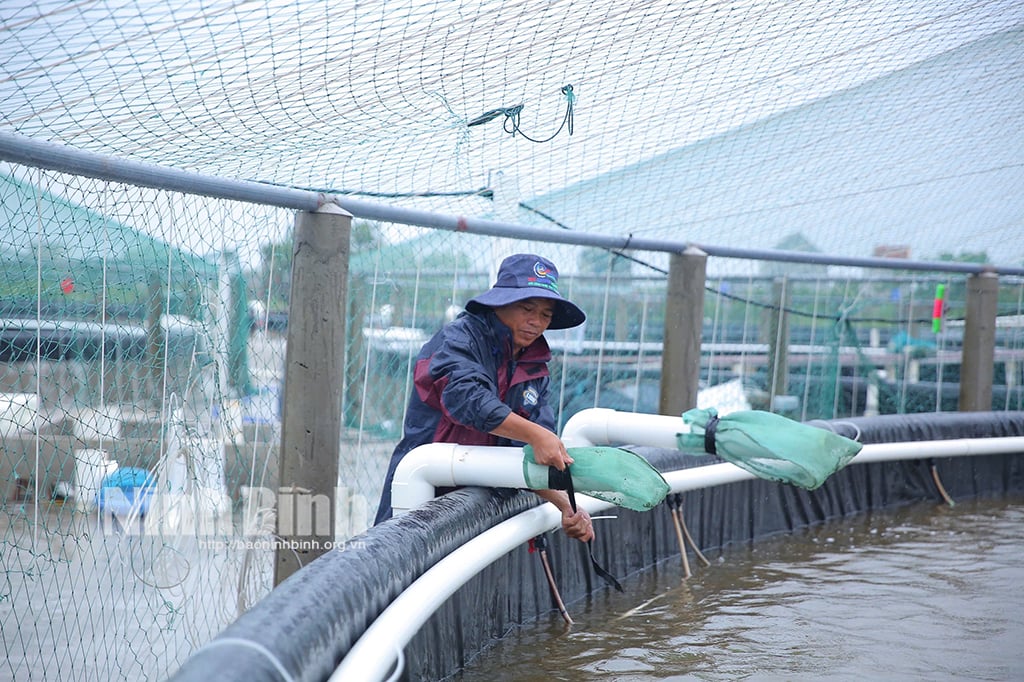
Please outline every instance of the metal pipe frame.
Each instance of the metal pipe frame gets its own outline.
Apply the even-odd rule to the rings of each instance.
[[[780,250],[735,248],[673,240],[649,239],[533,227],[515,223],[444,214],[398,207],[329,194],[250,181],[229,179],[127,160],[86,151],[5,131],[0,131],[0,160],[108,181],[229,200],[269,205],[303,211],[314,211],[328,203],[335,203],[359,218],[407,225],[537,241],[624,250],[681,254],[690,246],[716,257],[886,269],[977,274],[984,272],[1011,275],[1024,275],[1024,267],[1000,266],[986,264],[837,256]]]

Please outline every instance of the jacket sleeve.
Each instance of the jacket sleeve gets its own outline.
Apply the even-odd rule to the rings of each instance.
[[[540,425],[553,432],[556,432],[555,417],[554,411],[549,401],[549,379],[545,378],[540,390],[540,401],[537,407],[532,413],[530,419]]]
[[[506,419],[512,409],[498,397],[498,385],[492,369],[491,350],[479,339],[457,325],[450,325],[444,332],[441,342],[430,360],[429,372],[437,384],[441,386],[440,397],[441,409],[455,422],[489,433]]]

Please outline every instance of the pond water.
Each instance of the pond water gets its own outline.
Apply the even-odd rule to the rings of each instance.
[[[959,502],[954,508],[926,502],[897,510],[874,512],[706,555],[712,564],[706,567],[690,554],[691,577],[685,579],[679,558],[623,580],[624,595],[607,590],[566,606],[576,624],[567,626],[556,611],[536,622],[514,630],[454,678],[465,682],[501,679],[530,680],[794,680],[915,679],[1024,680],[1024,498]]]

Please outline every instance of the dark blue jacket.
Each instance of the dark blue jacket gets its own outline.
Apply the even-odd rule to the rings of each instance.
[[[517,442],[489,434],[513,412],[554,432],[554,413],[548,402],[550,348],[542,335],[517,358],[513,359],[512,332],[490,311],[480,314],[465,312],[437,332],[420,350],[414,370],[415,389],[410,397],[403,428],[403,437],[392,454],[375,523],[379,523],[391,517],[391,485],[395,469],[402,458],[415,447],[432,442],[442,442],[472,445],[524,445]]]

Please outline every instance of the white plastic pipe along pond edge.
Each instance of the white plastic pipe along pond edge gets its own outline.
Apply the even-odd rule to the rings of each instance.
[[[459,547],[420,576],[385,609],[356,642],[330,678],[332,682],[354,679],[383,680],[399,659],[401,651],[435,611],[466,582],[496,560],[530,538],[559,526],[560,514],[552,504],[543,504],[501,523]],[[497,487],[524,487],[521,457],[509,455],[511,448],[433,444],[415,449],[424,453],[396,471],[394,491],[408,510],[434,497],[434,486],[481,485]],[[564,438],[569,446],[631,444],[675,448],[675,436],[684,426],[679,418],[625,413],[595,407],[576,422],[567,424]],[[871,444],[864,445],[851,464],[940,457],[1024,453],[1024,437],[1010,437]],[[674,494],[757,478],[752,474],[729,462],[663,473]],[[591,514],[613,506],[608,503],[580,494],[577,502]]]
[[[396,515],[417,507],[434,498],[436,487],[471,486],[525,488],[527,484],[524,477],[522,448],[489,446],[470,446],[446,443],[433,443],[417,447],[405,455],[396,468],[392,485],[392,508]]]
[[[403,649],[434,612],[465,583],[496,560],[535,536],[560,526],[561,514],[552,504],[543,504],[513,517],[482,533],[455,550],[425,572],[393,601],[370,626],[353,646],[329,679],[333,682],[346,682],[350,680],[384,680],[398,658],[398,652]],[[577,504],[592,514],[612,505],[584,495],[577,495]]]
[[[682,420],[681,416],[672,416],[625,412],[604,408],[589,408],[576,413],[568,421],[563,429],[561,437],[566,447],[572,447],[602,445],[641,445],[674,450],[677,446],[676,435],[683,432],[689,432],[689,428]]]

